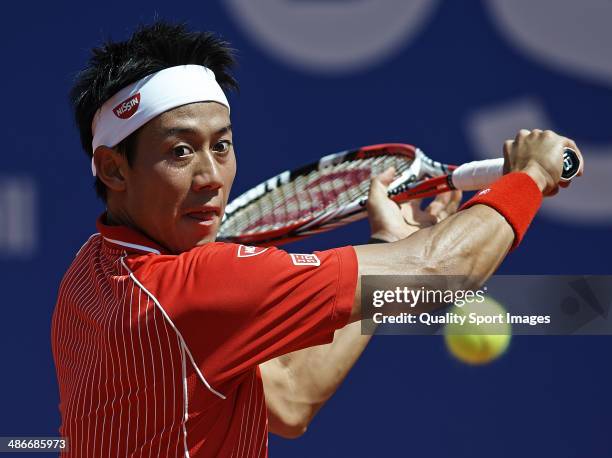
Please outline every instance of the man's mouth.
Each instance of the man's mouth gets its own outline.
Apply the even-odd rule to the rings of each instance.
[[[186,216],[198,222],[198,224],[205,225],[210,225],[214,224],[217,220],[221,211],[217,208],[209,207],[211,208],[203,208],[199,210],[189,211]]]

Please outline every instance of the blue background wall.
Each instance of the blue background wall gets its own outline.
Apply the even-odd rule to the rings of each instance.
[[[279,51],[253,32],[239,12],[245,1],[153,2],[44,3],[16,2],[3,6],[0,31],[2,156],[0,162],[0,265],[3,313],[0,322],[0,435],[56,435],[59,424],[58,394],[50,348],[49,326],[58,283],[78,248],[95,229],[94,221],[103,208],[94,195],[88,161],[81,149],[66,97],[74,74],[84,65],[90,48],[106,37],[125,38],[137,22],[149,22],[155,17],[187,21],[193,28],[218,31],[238,49],[240,93],[230,96],[239,168],[233,196],[273,174],[347,147],[393,141],[414,143],[439,160],[455,163],[500,154],[503,140],[521,127],[552,127],[577,141],[587,157],[587,175],[542,211],[519,250],[509,256],[500,270],[505,273],[610,273],[612,214],[607,176],[612,158],[612,71],[609,66],[612,35],[602,24],[612,19],[609,1],[460,1],[282,0],[260,2],[321,13],[320,18],[339,11],[376,5],[377,13],[388,12],[389,29],[404,30],[369,57],[350,56],[373,41],[368,34],[386,33],[385,18],[360,22],[360,27],[338,20],[336,34],[353,47],[335,59],[317,58],[317,49],[308,57]],[[449,357],[439,337],[376,337],[338,392],[317,417],[304,437],[293,442],[270,437],[271,456],[296,457],[384,456],[447,457],[612,457],[612,342],[609,337],[515,337],[507,356],[481,369],[464,366]],[[296,252],[364,242],[369,237],[365,222],[294,245]],[[566,39],[551,47],[544,38],[529,39],[520,33],[532,25],[545,36],[547,28],[536,24],[558,24]],[[398,16],[417,17],[406,6],[422,6],[418,25],[397,26]]]

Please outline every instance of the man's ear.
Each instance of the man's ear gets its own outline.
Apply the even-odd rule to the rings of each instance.
[[[128,167],[127,158],[122,154],[106,146],[99,146],[94,153],[94,162],[96,170],[96,176],[111,190],[120,192],[125,191],[126,186],[124,170]]]

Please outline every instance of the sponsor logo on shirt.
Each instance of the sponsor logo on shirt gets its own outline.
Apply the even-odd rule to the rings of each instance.
[[[297,266],[305,265],[312,266],[319,266],[320,262],[319,258],[314,254],[290,254],[293,264]]]
[[[269,248],[265,248],[252,246],[239,245],[237,255],[239,258],[256,256],[264,252]]]
[[[137,112],[140,102],[140,93],[138,93],[132,96],[118,104],[113,110],[114,114],[118,117],[122,119],[128,119]]]

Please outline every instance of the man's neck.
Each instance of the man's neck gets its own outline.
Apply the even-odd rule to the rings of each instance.
[[[107,208],[104,220],[107,225],[112,226],[126,226],[134,229],[138,229],[132,224],[130,224],[130,219],[122,217],[121,213],[118,213]]]
[[[154,242],[168,252],[172,252],[172,250],[168,249],[165,245],[161,243],[144,231],[134,224],[132,218],[124,211],[110,208],[110,205],[107,205],[105,216],[103,217],[103,221],[106,225],[111,226],[124,226],[129,228],[143,235],[149,239]]]

